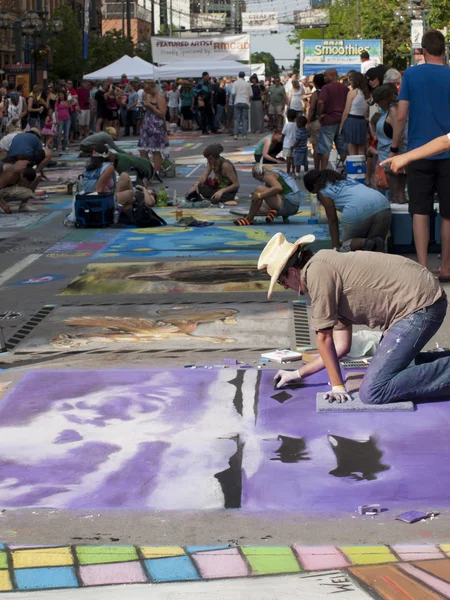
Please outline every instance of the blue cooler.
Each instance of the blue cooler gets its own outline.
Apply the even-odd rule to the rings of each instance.
[[[391,228],[392,251],[395,253],[410,254],[415,254],[416,251],[414,242],[412,224],[412,218],[409,212],[409,204],[391,204],[392,217]],[[441,244],[440,230],[441,222],[440,216],[437,212],[438,205],[434,205],[435,210],[430,219],[430,241],[428,250],[432,253],[440,252]]]
[[[345,162],[346,168],[346,174],[349,179],[354,179],[360,183],[365,184],[366,178],[366,157],[363,155],[348,155]]]
[[[113,193],[100,193],[96,194],[77,194],[75,198],[75,227],[105,227],[113,224],[114,220],[114,214],[115,202]]]

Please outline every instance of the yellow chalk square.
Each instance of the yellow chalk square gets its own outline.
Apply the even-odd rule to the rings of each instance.
[[[184,555],[186,553],[182,547],[149,547],[145,546],[140,548],[143,556],[147,559],[152,559],[169,557],[180,556]]]
[[[7,570],[0,570],[0,591],[9,591],[13,589],[10,578],[9,573]]]
[[[449,556],[450,556],[450,544],[440,544],[440,549]]]
[[[370,565],[397,562],[399,561],[387,546],[379,545],[381,546],[339,546],[340,550],[346,555],[353,564],[364,565]]]
[[[14,568],[18,569],[22,568],[39,567],[64,566],[69,566],[73,564],[73,559],[70,548],[66,547],[59,548],[44,548],[25,550],[17,550],[12,552],[13,562]]]

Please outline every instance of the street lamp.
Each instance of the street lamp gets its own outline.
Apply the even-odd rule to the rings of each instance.
[[[34,84],[36,77],[36,67],[38,47],[38,42],[41,37],[47,38],[51,35],[55,35],[61,32],[63,28],[63,22],[61,18],[55,17],[50,20],[47,19],[47,12],[39,10],[31,10],[21,19],[14,19],[7,9],[0,9],[0,29],[5,30],[11,29],[15,31],[16,38],[16,62],[21,62],[22,58],[22,44],[21,40],[22,36],[32,38],[32,43],[28,45],[28,51],[34,54],[32,77]]]

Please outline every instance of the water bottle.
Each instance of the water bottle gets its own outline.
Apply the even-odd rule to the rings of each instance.
[[[179,204],[176,208],[176,214],[175,212],[176,220],[177,222],[181,220],[183,217],[183,211],[181,206]]]
[[[315,194],[310,194],[310,218],[308,219],[308,223],[310,224],[314,224],[318,223],[319,209],[319,207],[317,197]]]
[[[84,179],[83,175],[80,175],[78,179],[79,179],[78,184],[79,193],[84,193]]]
[[[167,192],[165,188],[161,188],[158,190],[157,197],[157,205],[158,207],[162,207],[167,206]]]
[[[159,189],[156,196],[156,204],[158,207],[162,206],[161,199],[162,189]]]
[[[169,193],[169,187],[167,186],[165,186],[164,191],[165,191],[164,206],[168,207]]]

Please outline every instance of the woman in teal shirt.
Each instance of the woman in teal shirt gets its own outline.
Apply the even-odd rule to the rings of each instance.
[[[390,204],[383,195],[379,192],[344,176],[330,169],[320,170],[315,169],[305,174],[304,185],[309,192],[317,194],[318,199],[324,207],[328,219],[329,227],[333,248],[340,248],[337,211],[341,213],[342,229],[342,251],[370,250],[375,251],[385,251],[386,238],[390,229],[391,219],[391,213]]]

